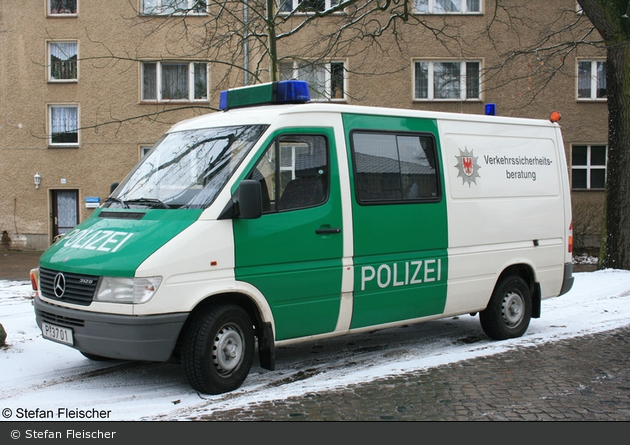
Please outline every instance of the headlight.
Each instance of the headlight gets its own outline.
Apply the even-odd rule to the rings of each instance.
[[[102,277],[96,294],[95,301],[105,302],[137,304],[147,302],[152,298],[161,282],[162,277],[136,278],[108,277]]]

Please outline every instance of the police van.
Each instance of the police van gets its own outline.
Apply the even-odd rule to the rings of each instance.
[[[214,395],[236,389],[245,381],[256,355],[263,369],[274,370],[276,349],[290,344],[478,312],[481,325],[488,337],[499,340],[523,336],[532,318],[540,317],[542,300],[564,294],[572,287],[572,220],[566,159],[559,124],[544,120],[430,112],[310,102],[307,82],[284,81],[222,91],[220,111],[181,122],[172,127],[92,215],[45,251],[32,277],[38,291],[34,303],[36,319],[44,338],[71,346],[88,358],[179,362],[193,389]]]

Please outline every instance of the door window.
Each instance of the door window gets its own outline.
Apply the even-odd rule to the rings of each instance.
[[[273,141],[248,178],[260,180],[262,186],[263,198],[263,213],[269,213],[293,210],[317,206],[322,204],[327,200],[329,193],[329,173],[326,137],[319,135],[284,135]]]

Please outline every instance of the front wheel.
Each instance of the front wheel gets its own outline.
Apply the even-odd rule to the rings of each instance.
[[[482,328],[488,337],[498,340],[521,337],[527,329],[531,319],[532,309],[532,296],[528,285],[521,277],[515,276],[508,276],[500,281],[497,285],[493,293],[486,309],[480,313],[480,320]]]
[[[182,349],[182,368],[191,386],[199,392],[210,394],[219,394],[231,391],[238,388],[246,379],[252,364],[254,352],[254,338],[252,321],[246,312],[239,306],[228,304],[213,305],[194,315],[190,325],[185,334]]]

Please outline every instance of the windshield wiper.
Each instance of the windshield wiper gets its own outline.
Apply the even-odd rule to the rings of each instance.
[[[129,208],[129,207],[126,203],[126,202],[120,199],[112,197],[107,197],[104,202],[106,203],[110,202],[114,202],[121,205],[121,207],[125,208]]]
[[[169,209],[170,207],[159,199],[151,198],[139,198],[137,199],[125,200],[124,202],[127,206],[127,208],[129,204],[140,204],[140,205],[144,204],[154,208],[160,208]]]

